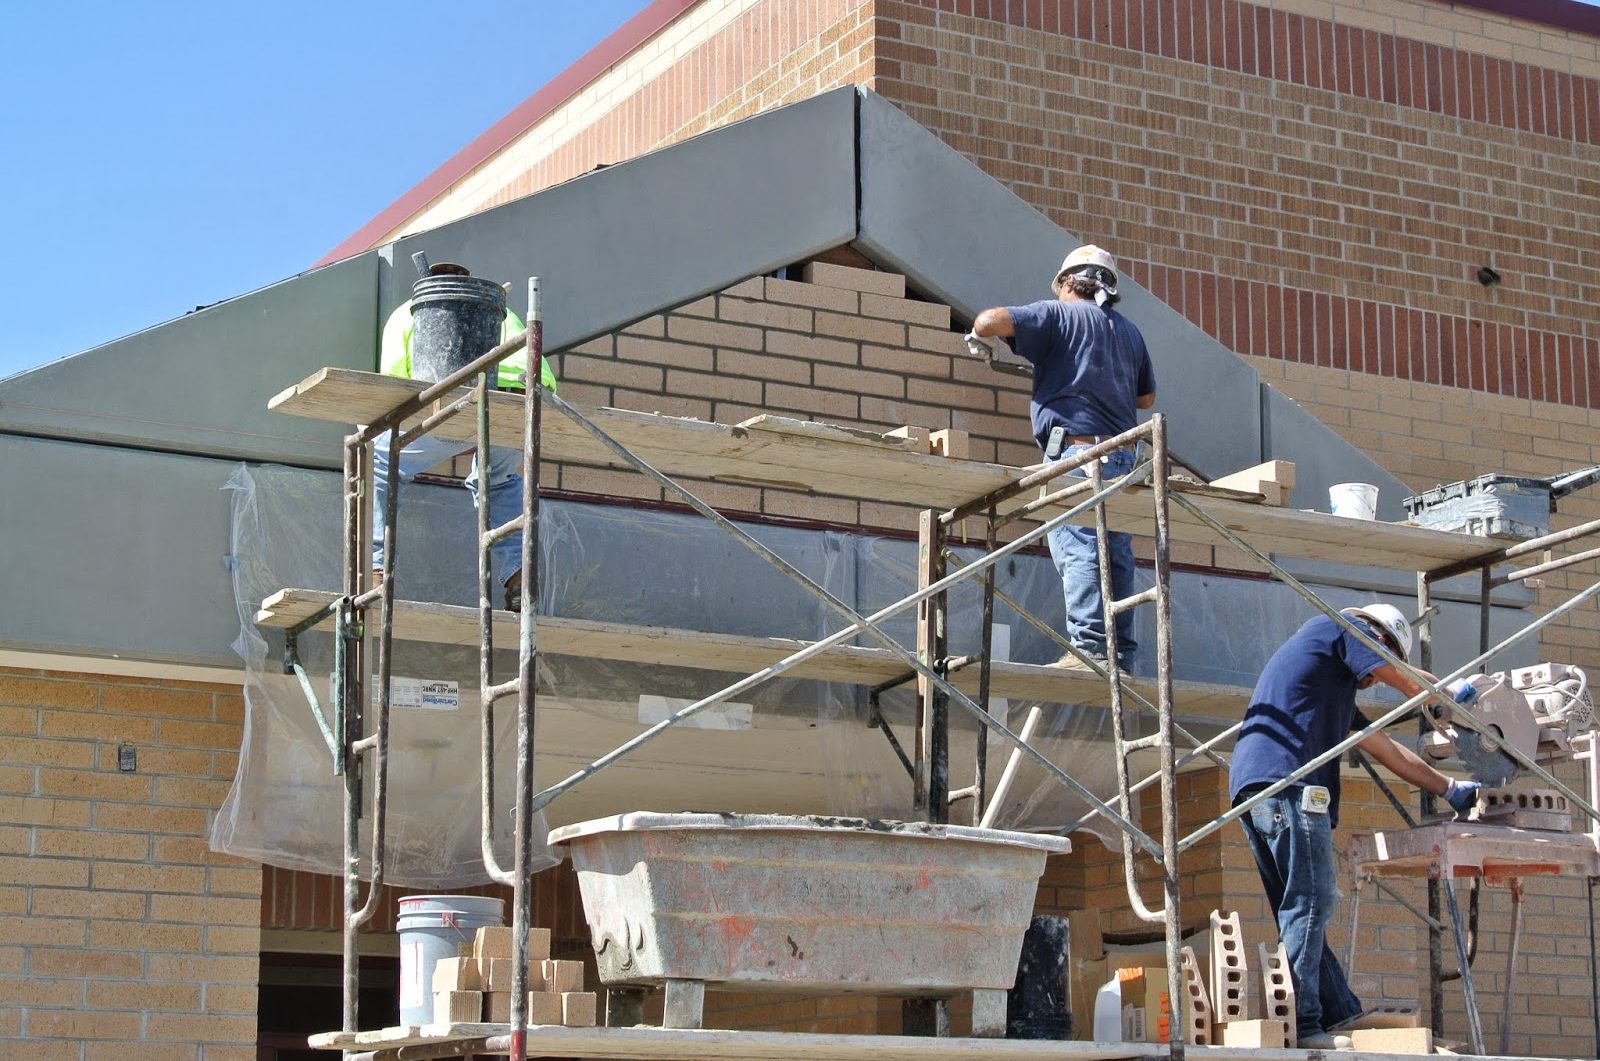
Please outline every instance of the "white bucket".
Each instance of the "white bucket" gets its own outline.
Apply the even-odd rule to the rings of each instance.
[[[397,925],[400,941],[399,1024],[419,1025],[433,1023],[432,977],[436,962],[449,957],[470,957],[477,927],[503,926],[503,900],[491,897],[448,895],[420,895],[399,899]]]
[[[1371,484],[1354,482],[1337,484],[1329,487],[1330,512],[1335,515],[1365,520],[1374,520],[1379,487]]]

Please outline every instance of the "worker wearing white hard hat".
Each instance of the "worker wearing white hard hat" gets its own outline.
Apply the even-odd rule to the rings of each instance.
[[[1382,655],[1326,614],[1311,618],[1271,656],[1256,684],[1230,763],[1229,794],[1236,807],[1296,771],[1369,723],[1356,705],[1356,692],[1382,682],[1409,698],[1424,689],[1394,661],[1408,657],[1413,641],[1410,621],[1393,605],[1377,602],[1341,611],[1389,651]],[[1346,1049],[1352,1040],[1336,1030],[1360,1019],[1362,1008],[1323,936],[1337,899],[1332,833],[1338,822],[1340,789],[1337,757],[1275,795],[1260,800],[1240,818],[1284,944],[1295,989],[1298,1047],[1305,1049]],[[1461,815],[1473,808],[1480,785],[1448,778],[1411,751],[1379,731],[1363,739],[1356,747],[1402,780],[1444,799]],[[1476,694],[1469,683],[1457,682],[1450,690],[1464,703]]]
[[[1070,251],[1050,281],[1056,297],[1024,305],[986,309],[977,316],[968,343],[990,336],[1007,337],[1017,354],[1033,365],[1030,416],[1033,435],[1048,461],[1065,459],[1136,426],[1139,411],[1154,405],[1155,377],[1143,337],[1135,325],[1116,311],[1118,272],[1113,256],[1097,246],[1085,245]],[[1093,527],[1062,526],[1048,535],[1049,548],[1062,582],[1066,611],[1066,633],[1078,654],[1068,653],[1057,662],[1062,666],[1088,670],[1080,655],[1106,665],[1109,643],[1099,576],[1100,559]],[[1114,531],[1109,535],[1107,556],[1112,592],[1118,600],[1134,595],[1135,575],[1131,536]],[[1133,611],[1125,610],[1115,618],[1117,665],[1127,668],[1136,648]],[[1101,473],[1108,480],[1133,470],[1133,450],[1119,449],[1101,458]],[[1071,474],[1087,475],[1082,466]]]

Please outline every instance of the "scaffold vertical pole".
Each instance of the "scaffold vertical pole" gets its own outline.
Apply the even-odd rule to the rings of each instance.
[[[1154,558],[1157,652],[1158,724],[1164,890],[1165,944],[1172,1015],[1169,1057],[1174,1061],[1182,1061],[1185,1049],[1182,1019],[1184,991],[1180,951],[1182,939],[1179,861],[1179,827],[1177,810],[1172,663],[1172,635],[1170,533],[1167,491],[1169,461],[1165,417],[1158,414],[1152,417],[1152,446],[1154,455],[1152,478],[1155,526]]]
[[[916,803],[930,823],[946,823],[949,819],[949,766],[948,699],[946,693],[925,675],[918,673],[918,748],[916,786]],[[919,662],[936,672],[943,673],[947,651],[947,593],[940,592],[918,603],[917,615],[917,651]],[[945,570],[944,552],[945,530],[936,511],[924,509],[919,518],[918,565],[919,589],[943,579]]]
[[[513,985],[509,1056],[514,1061],[524,1061],[527,1055],[528,948],[531,925],[531,892],[530,867],[532,863],[536,693],[536,619],[539,603],[539,529],[541,393],[542,367],[542,312],[539,279],[535,277],[528,280],[527,366],[524,384],[522,533],[521,540],[521,609],[519,637],[516,792],[514,822],[515,841],[513,900]]]

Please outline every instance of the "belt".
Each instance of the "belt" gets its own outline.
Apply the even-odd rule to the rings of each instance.
[[[1070,445],[1093,445],[1104,441],[1114,436],[1068,436],[1065,441]],[[1122,446],[1111,452],[1134,452],[1133,446]]]

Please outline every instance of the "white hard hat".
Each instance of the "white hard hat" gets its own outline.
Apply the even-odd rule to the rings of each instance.
[[[1110,283],[1114,287],[1117,281],[1117,267],[1114,259],[1109,253],[1095,245],[1085,245],[1077,248],[1069,253],[1064,260],[1055,277],[1055,281],[1058,285],[1062,277],[1069,273],[1088,266],[1097,267],[1110,273]]]
[[[1343,614],[1365,618],[1376,624],[1384,635],[1397,650],[1396,654],[1402,659],[1408,659],[1413,643],[1413,637],[1410,623],[1399,609],[1391,605],[1382,603],[1373,603],[1357,607],[1342,609]]]

